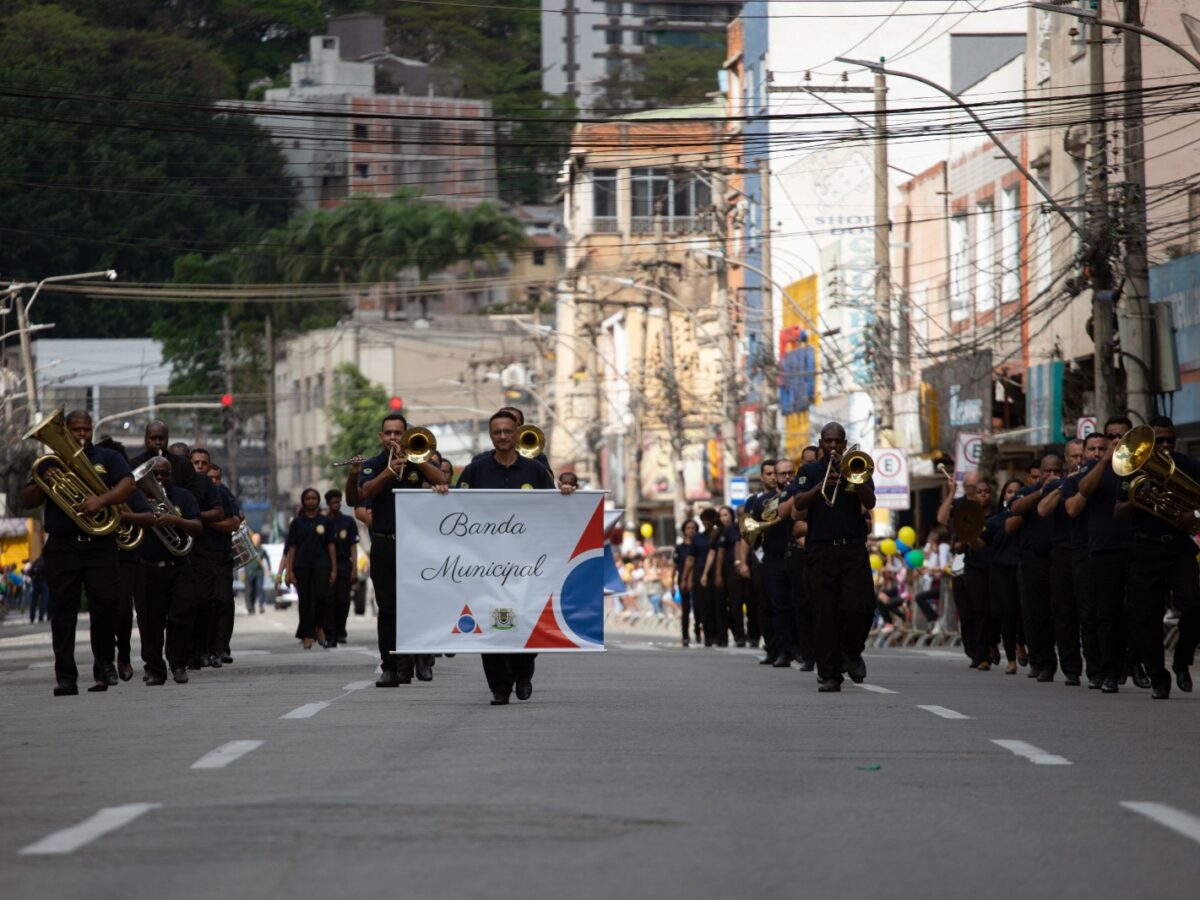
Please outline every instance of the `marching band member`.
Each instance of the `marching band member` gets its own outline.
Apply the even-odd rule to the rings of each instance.
[[[990,547],[990,564],[987,571],[990,609],[993,626],[998,622],[1007,665],[1006,674],[1016,674],[1018,667],[1017,652],[1020,620],[1021,616],[1019,578],[1019,550],[1015,535],[1008,532],[1004,524],[1010,516],[1010,503],[1024,483],[1012,478],[1001,487],[999,508],[986,519],[981,539]]]
[[[970,648],[972,663],[971,667],[983,671],[989,671],[993,662],[998,662],[999,653],[996,645],[1000,629],[993,622],[993,607],[990,596],[989,572],[993,558],[993,548],[980,536],[973,543],[966,545],[963,576],[966,603],[970,606],[970,615],[965,615],[960,607],[963,645]],[[972,498],[984,511],[985,517],[992,514],[992,486],[987,480],[981,480],[975,485]]]
[[[215,619],[214,646],[213,655],[218,657],[223,664],[233,663],[230,646],[235,619],[235,608],[233,578],[232,536],[245,520],[240,504],[230,488],[222,482],[222,469],[217,464],[209,462],[207,473],[220,493],[224,511],[237,521],[227,523],[231,530],[222,537],[225,550],[218,560],[223,575],[218,587],[217,615]]]
[[[289,526],[279,573],[287,585],[296,586],[298,597],[298,624],[295,637],[301,641],[305,649],[311,648],[314,638],[323,646],[336,645],[336,641],[328,642],[324,623],[329,620],[328,610],[332,591],[337,578],[337,563],[334,545],[334,529],[332,521],[320,511],[320,493],[310,486],[301,493],[301,510],[292,520]]]
[[[87,533],[54,501],[45,507],[44,524],[48,537],[44,552],[50,597],[49,601],[56,679],[55,696],[78,695],[78,671],[74,658],[75,634],[82,592],[86,589],[89,611],[94,683],[89,692],[107,691],[114,664],[114,622],[118,607],[119,563],[116,538],[111,534],[97,537]],[[78,409],[66,415],[64,425],[109,490],[88,497],[74,506],[76,512],[87,516],[128,501],[135,489],[129,465],[119,453],[92,445],[93,424],[90,414]],[[22,500],[26,509],[41,506],[48,496],[32,479],[23,489]],[[38,474],[42,478],[61,465],[47,460]]]
[[[800,670],[804,672],[814,671],[815,666],[813,639],[812,605],[806,587],[806,572],[807,558],[806,554],[807,522],[803,520],[796,520],[791,523],[792,527],[787,557],[787,565],[794,615],[793,627]],[[819,447],[808,446],[801,451],[798,469],[817,461],[820,455]]]
[[[423,481],[435,486],[445,484],[445,477],[440,468],[431,461],[416,464],[408,462],[397,449],[408,427],[406,418],[397,411],[384,416],[379,434],[382,451],[369,459],[355,458],[350,461],[344,489],[346,502],[357,509],[364,506],[372,539],[370,550],[370,575],[378,608],[377,633],[381,664],[381,675],[375,686],[385,688],[410,683],[415,670],[419,680],[427,681],[433,678],[430,658],[395,654],[396,628],[396,567],[395,502],[391,491],[395,489],[420,489]]]
[[[689,620],[695,615],[695,633],[697,642],[701,639],[701,626],[699,613],[695,606],[695,599],[691,585],[691,567],[693,563],[693,547],[699,532],[699,524],[693,519],[688,519],[681,526],[681,541],[675,547],[673,553],[675,584],[680,596],[680,620],[682,628],[682,646],[686,647],[690,645],[689,630]]]
[[[1088,499],[1079,493],[1078,486],[1082,477],[1103,460],[1109,442],[1103,431],[1089,434],[1083,441],[1083,458],[1075,476],[1064,480],[1061,493],[1061,507],[1072,523],[1072,569],[1087,687],[1094,690],[1100,689],[1103,682],[1102,655],[1098,636],[1097,611],[1097,591],[1092,573],[1088,543],[1088,520],[1082,513]]]
[[[154,456],[161,456],[167,459],[172,469],[172,483],[176,486],[192,491],[195,496],[198,489],[193,466],[191,465],[186,444],[170,445],[169,432],[165,423],[159,420],[154,420],[147,424],[144,431],[144,452],[129,460],[131,469],[135,469]],[[215,509],[210,512],[210,519],[220,518]],[[201,498],[197,495],[198,504]],[[207,511],[203,506],[201,511]]]
[[[212,463],[208,451],[203,448],[194,448],[189,455],[198,484],[203,479],[210,483],[221,511],[220,518],[207,523],[194,551],[198,564],[197,577],[200,583],[201,602],[193,633],[193,646],[202,666],[221,667],[224,662],[232,662],[224,636],[232,633],[234,609],[232,578],[231,537],[241,524],[240,510],[232,493],[209,475]]]
[[[516,452],[517,417],[510,411],[502,409],[489,418],[489,432],[494,448],[493,452],[482,459],[476,457],[459,475],[458,489],[549,489],[555,487],[554,479],[547,467]],[[507,705],[514,690],[519,701],[531,698],[536,653],[481,653],[483,670],[492,694],[491,705]],[[557,487],[564,496],[577,490],[574,484],[564,482]],[[448,485],[442,483],[433,485],[434,492],[447,493]]]
[[[789,668],[792,661],[797,658],[795,639],[795,615],[793,607],[793,593],[788,577],[787,555],[791,537],[791,516],[794,496],[801,487],[793,482],[794,470],[791,459],[785,457],[772,461],[772,489],[764,491],[752,509],[747,509],[747,515],[761,522],[768,503],[777,501],[776,514],[780,524],[762,531],[760,541],[764,589],[768,602],[775,655],[771,662],[772,667]],[[746,568],[738,568],[745,575]],[[764,487],[766,478],[764,467]]]
[[[1030,676],[1044,683],[1053,682],[1059,663],[1055,648],[1054,623],[1051,602],[1051,554],[1054,537],[1054,522],[1037,514],[1037,506],[1047,491],[1050,483],[1059,480],[1063,473],[1063,461],[1057,454],[1046,454],[1036,468],[1042,481],[1038,484],[1028,486],[1017,492],[1011,504],[1012,516],[1007,524],[1017,529],[1020,552],[1020,569],[1022,613],[1030,663]]]
[[[115,619],[116,676],[122,681],[130,681],[133,673],[131,661],[131,640],[136,597],[140,594],[142,575],[139,563],[140,548],[129,549],[118,545],[120,577],[117,615]],[[122,511],[122,521],[140,527],[147,527],[152,524],[149,505],[139,491],[135,490],[127,503],[130,512]],[[106,435],[97,445],[118,453],[128,460],[123,444]],[[113,687],[117,682],[110,671],[108,682]]]
[[[820,692],[840,692],[844,672],[859,684],[867,677],[862,654],[874,615],[875,597],[866,542],[868,535],[865,513],[876,506],[873,478],[867,478],[861,485],[841,484],[840,461],[846,450],[846,433],[839,423],[828,423],[821,431],[820,448],[823,459],[805,466],[798,475],[799,492],[794,499],[795,513],[807,512],[808,531],[806,542],[808,596],[812,598],[814,647]]]
[[[327,507],[326,515],[332,523],[337,571],[337,577],[333,592],[332,615],[325,623],[326,634],[331,636],[338,642],[345,642],[348,638],[346,629],[349,612],[351,586],[357,571],[357,546],[359,539],[357,525],[354,518],[342,511],[342,492],[333,488],[324,494]]]
[[[955,514],[964,502],[974,502],[975,489],[982,479],[978,471],[968,471],[963,473],[962,487],[963,495],[957,498],[954,483],[948,482],[946,494],[938,509],[936,517],[938,523],[950,530],[950,543],[953,555],[949,573],[951,580],[951,593],[958,616],[963,651],[971,661],[970,668],[977,668],[981,653],[973,643],[978,630],[976,624],[971,618],[975,608],[970,600],[965,570],[965,556],[962,543],[953,526]]]
[[[1053,520],[1053,535],[1050,561],[1051,589],[1051,608],[1054,637],[1060,664],[1068,686],[1079,686],[1084,665],[1081,651],[1078,600],[1075,593],[1074,544],[1080,523],[1070,517],[1062,503],[1062,498],[1068,483],[1078,478],[1083,457],[1083,440],[1073,439],[1067,443],[1064,453],[1066,476],[1046,483],[1037,506],[1037,515]]]
[[[749,635],[752,646],[758,646],[758,640],[761,635],[765,655],[759,659],[759,665],[773,665],[778,655],[769,601],[764,585],[761,546],[752,550],[744,539],[737,543],[735,567],[738,573],[747,580],[750,592],[749,609]],[[763,505],[775,490],[775,459],[765,459],[760,464],[760,474],[763,490],[747,498],[742,514],[759,520]]]

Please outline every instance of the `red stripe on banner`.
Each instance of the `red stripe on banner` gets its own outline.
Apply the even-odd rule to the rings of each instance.
[[[577,644],[569,639],[560,629],[555,618],[553,607],[553,596],[548,601],[539,618],[532,633],[525,644],[526,649],[565,649],[578,648]]]
[[[604,518],[603,499],[597,501],[597,507],[595,513],[586,527],[570,559],[572,560],[582,554],[602,547],[604,540]]]

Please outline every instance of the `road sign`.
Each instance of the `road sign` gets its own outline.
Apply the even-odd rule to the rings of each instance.
[[[968,472],[977,472],[982,456],[983,442],[980,433],[960,432],[956,436],[955,461],[955,480],[961,483]]]
[[[736,508],[744,505],[748,497],[748,479],[744,476],[731,476],[729,480],[729,494],[728,501],[729,505]]]
[[[1077,438],[1082,440],[1086,438],[1097,430],[1097,418],[1090,416],[1084,416],[1077,419]]]
[[[878,509],[908,510],[910,506],[910,492],[907,452],[901,449],[893,448],[877,448],[869,451],[875,463],[873,478]]]

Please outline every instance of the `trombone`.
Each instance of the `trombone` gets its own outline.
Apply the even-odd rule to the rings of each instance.
[[[389,453],[388,466],[392,463],[397,455],[403,456],[407,462],[414,464],[424,463],[431,459],[437,448],[436,436],[429,430],[422,427],[411,427],[403,433],[400,439],[389,443]],[[333,467],[343,467],[366,461],[362,455],[356,455],[329,464]]]
[[[845,454],[839,458],[834,454],[830,455],[825,475],[821,484],[820,493],[827,506],[834,507],[841,484],[844,480],[850,484],[849,491],[863,484],[872,477],[874,466],[873,458],[856,444]],[[833,488],[831,493],[828,489],[828,482],[836,460],[839,477]]]
[[[541,429],[536,426],[527,424],[520,427],[517,432],[516,439],[516,449],[519,455],[529,459],[535,459],[545,451],[546,439]]]

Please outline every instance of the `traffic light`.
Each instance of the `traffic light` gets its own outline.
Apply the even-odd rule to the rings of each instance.
[[[392,411],[399,412],[403,407],[403,399],[399,396],[392,396],[389,400],[389,406]]]
[[[221,396],[220,401],[221,405],[226,409],[231,408],[234,402],[234,397],[231,393],[226,393]]]

